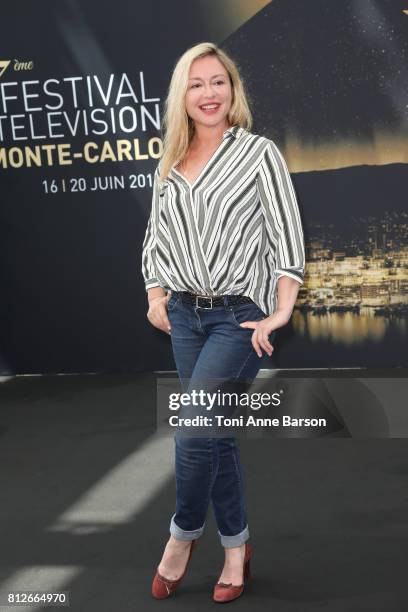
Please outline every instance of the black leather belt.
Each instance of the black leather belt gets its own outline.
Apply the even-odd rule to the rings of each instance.
[[[204,296],[183,291],[184,292],[177,292],[180,296],[182,301],[186,303],[194,305],[200,308],[210,309],[216,306],[220,306],[224,305],[224,298],[227,298],[227,304],[230,305],[245,303],[249,303],[253,302],[251,298],[247,296],[239,295],[213,296]]]

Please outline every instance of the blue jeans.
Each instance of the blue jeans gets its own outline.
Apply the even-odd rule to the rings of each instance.
[[[177,539],[192,540],[201,536],[204,530],[208,506],[211,499],[221,542],[224,547],[240,547],[249,537],[246,508],[244,498],[244,478],[237,445],[234,437],[186,437],[175,433],[175,445],[176,499],[175,510],[170,523],[170,533]],[[258,356],[251,343],[252,329],[241,328],[239,324],[248,320],[254,321],[263,319],[266,315],[254,302],[229,306],[225,297],[223,305],[208,310],[182,302],[179,292],[173,291],[168,303],[168,316],[171,327],[171,339],[174,357],[183,392],[189,393],[192,389],[200,389],[212,379],[250,383],[256,376],[264,360]],[[269,334],[269,339],[272,343],[276,332]]]

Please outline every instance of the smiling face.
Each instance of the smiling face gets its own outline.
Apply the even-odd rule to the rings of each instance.
[[[222,63],[214,56],[206,56],[197,59],[192,62],[189,73],[189,79],[185,99],[186,109],[187,113],[194,123],[209,127],[214,127],[218,125],[224,125],[228,124],[227,115],[232,102],[232,89],[228,73]]]

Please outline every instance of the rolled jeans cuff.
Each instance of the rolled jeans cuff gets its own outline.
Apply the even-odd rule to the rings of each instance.
[[[205,523],[199,528],[195,530],[190,531],[181,529],[174,521],[175,514],[171,517],[170,528],[170,534],[175,538],[180,540],[189,541],[199,538],[203,534]]]
[[[223,536],[218,529],[218,533],[220,536],[222,546],[226,548],[238,547],[245,543],[249,538],[249,529],[247,524],[243,531],[236,535],[230,536]]]

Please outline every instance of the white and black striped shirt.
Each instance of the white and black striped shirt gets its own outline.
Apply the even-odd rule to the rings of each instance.
[[[222,141],[192,185],[173,167],[164,183],[159,183],[159,163],[154,176],[152,207],[143,244],[142,269],[146,290],[159,285],[167,290],[187,291],[202,295],[248,295],[267,315],[275,312],[277,304],[276,286],[278,278],[286,275],[303,284],[305,260],[303,231],[294,188],[284,159],[273,141],[234,125],[224,132]]]

